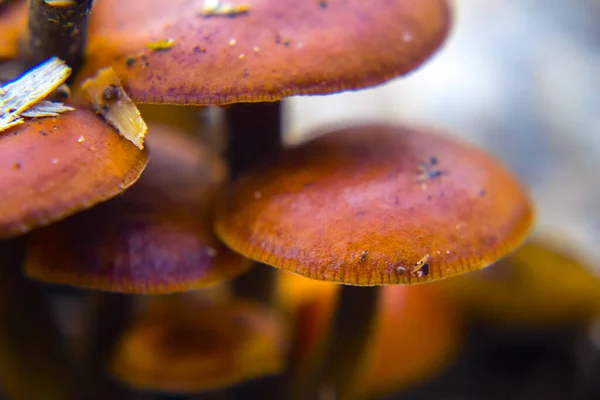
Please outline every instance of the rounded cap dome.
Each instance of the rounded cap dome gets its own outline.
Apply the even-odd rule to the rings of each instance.
[[[0,238],[16,236],[37,227],[49,224],[104,201],[121,193],[138,179],[147,164],[147,153],[139,149],[119,134],[92,111],[75,105],[76,109],[52,118],[43,118],[29,121],[0,133],[0,191],[2,198],[0,205]]]
[[[456,139],[427,130],[399,126],[371,125],[334,131],[298,147],[286,150],[280,157],[245,174],[226,190],[217,210],[216,230],[221,239],[234,250],[251,259],[311,278],[353,285],[411,284],[437,280],[485,267],[519,246],[531,229],[534,211],[528,193],[514,176],[490,154]]]
[[[245,102],[273,101],[295,94],[323,94],[372,86],[413,70],[438,49],[449,31],[449,7],[445,0],[328,0],[324,1],[268,0],[239,0],[231,4],[247,6],[245,12],[231,15],[203,15],[202,1],[176,0],[167,1],[157,0],[134,1],[105,0],[95,3],[92,15],[86,63],[82,77],[93,75],[102,67],[113,66],[130,97],[137,102],[209,105]]]

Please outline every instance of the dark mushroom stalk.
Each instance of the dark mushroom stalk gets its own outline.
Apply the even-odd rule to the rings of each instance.
[[[293,400],[298,400],[320,396],[325,396],[329,393],[342,400],[361,398],[357,390],[361,370],[360,366],[365,357],[368,350],[367,342],[373,331],[376,314],[380,300],[381,292],[380,287],[367,287],[343,286],[339,294],[337,306],[333,314],[329,329],[324,340],[321,358],[315,367],[306,374],[292,377],[289,398]]]
[[[227,143],[226,158],[229,164],[231,179],[234,180],[250,167],[263,159],[276,156],[282,150],[282,106],[281,101],[275,102],[253,103],[239,103],[225,107],[226,122],[228,138]],[[276,275],[274,270],[263,264],[259,264],[247,273],[235,279],[232,283],[236,293],[240,296],[254,299],[271,304],[273,299],[276,280]]]
[[[64,0],[60,1],[40,0],[31,0],[29,7],[27,61],[28,67],[36,65],[53,56],[57,56],[63,60],[77,73],[82,65],[83,61],[93,0]]]
[[[70,376],[73,372],[69,363],[61,349],[60,339],[54,327],[44,288],[32,281],[24,278],[20,270],[25,244],[23,237],[0,242],[0,268],[2,275],[0,282],[0,384],[2,395],[14,400],[25,400],[35,398],[42,398],[50,400],[58,400],[68,398]]]

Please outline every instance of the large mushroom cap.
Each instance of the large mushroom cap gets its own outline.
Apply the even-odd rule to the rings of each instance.
[[[76,106],[76,110],[65,113],[57,117],[34,120],[0,133],[0,191],[2,198],[0,205],[0,237],[16,236],[37,227],[45,225],[106,200],[122,192],[137,180],[147,163],[147,153],[140,150],[118,133],[90,110]]]
[[[533,218],[533,208],[527,192],[505,167],[486,152],[455,139],[426,130],[396,126],[375,125],[344,129],[327,134],[297,148],[287,150],[276,160],[251,171],[229,186],[217,210],[216,231],[223,241],[234,250],[252,259],[311,278],[355,285],[373,285],[419,283],[445,278],[487,266],[518,246],[529,232]]]
[[[137,102],[193,104],[223,104],[237,102],[274,101],[293,94],[322,94],[371,86],[408,72],[417,67],[439,47],[449,30],[449,9],[445,0],[306,0],[237,0],[226,3],[233,6],[243,6],[247,11],[231,15],[204,16],[203,2],[195,0],[156,0],[134,1],[104,0],[96,3],[93,10],[86,64],[82,77],[92,75],[99,69],[110,65],[116,70],[128,94]]]
[[[217,186],[225,179],[225,169],[221,160],[198,142],[171,128],[152,126],[147,141],[151,154],[147,169],[138,182],[123,195],[64,221],[33,233],[30,239],[25,268],[29,276],[49,282],[74,285],[94,289],[132,293],[168,293],[195,289],[228,280],[247,270],[252,262],[232,252],[218,241],[213,232],[212,213]]]
[[[152,299],[149,307],[123,336],[114,352],[110,366],[112,373],[118,378],[134,388],[161,392],[180,393],[196,392],[226,387],[254,378],[279,373],[283,369],[285,350],[284,330],[276,315],[253,303],[231,301],[225,304],[208,304],[187,295]]]

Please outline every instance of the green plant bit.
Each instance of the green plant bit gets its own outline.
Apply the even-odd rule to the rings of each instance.
[[[51,6],[56,7],[70,7],[75,5],[78,3],[74,0],[44,0],[45,3]]]
[[[165,50],[169,49],[174,46],[175,42],[174,40],[169,38],[170,39],[165,39],[160,41],[148,43],[146,46],[149,49],[153,51]]]
[[[246,4],[235,5],[230,3],[223,3],[219,0],[205,0],[204,5],[202,9],[199,14],[206,17],[211,16],[235,16],[249,12],[250,6]]]

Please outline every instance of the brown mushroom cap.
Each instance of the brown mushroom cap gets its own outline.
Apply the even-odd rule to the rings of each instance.
[[[512,254],[485,270],[445,282],[444,286],[451,296],[473,317],[498,324],[512,326],[546,327],[552,325],[557,326],[588,321],[600,312],[600,279],[591,272],[592,268],[578,259],[579,255],[573,248],[567,248],[568,238],[561,238],[560,245],[540,236],[533,238]]]
[[[248,5],[249,11],[235,16],[202,16],[202,2],[185,0],[146,0],[142,2],[113,0],[104,0],[96,3],[93,10],[86,64],[81,77],[93,75],[98,69],[111,65],[117,72],[127,92],[134,101],[143,103],[218,104],[245,102],[274,101],[293,94],[323,94],[375,85],[413,70],[439,48],[449,29],[449,8],[445,0],[313,0],[307,1],[285,0],[238,0],[233,5]],[[162,47],[159,42],[172,43]]]
[[[33,233],[30,239],[25,271],[32,277],[50,282],[74,285],[94,289],[132,293],[168,293],[199,288],[230,279],[247,270],[252,262],[232,252],[218,241],[212,230],[212,215],[214,195],[218,186],[225,178],[225,169],[222,161],[197,142],[173,129],[154,126],[149,131],[147,143],[151,153],[149,166],[138,182],[123,195],[69,219]]]
[[[154,391],[176,393],[188,393],[227,387],[249,379],[279,373],[283,368],[285,351],[283,327],[276,315],[250,302],[238,302],[226,304],[204,304],[195,298],[177,296],[152,299],[149,307],[132,327],[124,335],[114,352],[110,365],[111,372],[119,379],[134,388]]]
[[[20,0],[18,1],[11,1],[7,4],[4,5],[0,4],[0,60],[12,58],[17,56],[19,51],[19,40],[26,27],[27,11],[26,2]]]
[[[147,154],[122,137],[92,111],[75,105],[76,109],[65,113],[57,117],[34,120],[0,133],[0,191],[2,198],[0,205],[0,238],[15,236],[58,220],[106,200],[122,192],[137,180],[147,163]]]
[[[382,125],[372,125],[334,131],[299,147],[287,150],[277,159],[250,172],[231,185],[217,209],[216,233],[231,248],[251,259],[311,278],[355,285],[413,284],[441,279],[487,266],[518,246],[529,232],[533,218],[533,207],[527,192],[506,168],[486,152],[455,139],[426,130]]]

